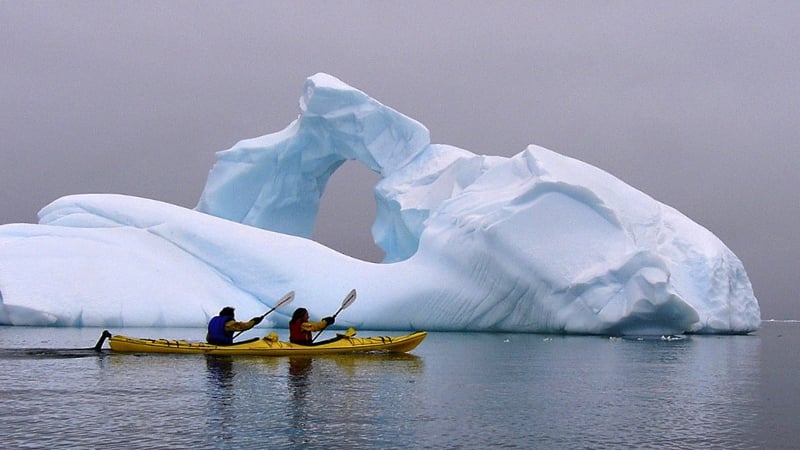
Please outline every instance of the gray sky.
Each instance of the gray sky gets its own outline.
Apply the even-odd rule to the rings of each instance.
[[[800,166],[800,1],[474,1],[454,2],[408,1],[234,1],[93,2],[0,0],[0,223],[35,222],[38,210],[62,195],[93,192],[131,194],[194,208],[217,151],[227,149],[239,140],[278,131],[296,117],[304,78],[325,71],[429,127],[433,142],[450,144],[481,154],[511,156],[533,143],[591,163],[680,211],[716,234],[745,264],[765,319],[800,318],[800,191],[797,179]],[[371,188],[378,176],[353,161],[334,173],[323,201],[315,238],[338,250],[367,260],[381,258],[368,233],[375,214]]]

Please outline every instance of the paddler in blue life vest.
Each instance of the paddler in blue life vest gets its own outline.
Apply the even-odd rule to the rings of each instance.
[[[326,317],[318,322],[313,322],[309,321],[309,315],[306,308],[297,308],[294,312],[291,320],[289,324],[290,336],[290,342],[295,344],[310,345],[313,341],[312,332],[322,330],[329,326],[334,324],[335,320],[333,317]]]
[[[220,311],[219,315],[212,318],[209,323],[206,339],[209,344],[218,345],[233,345],[234,332],[239,332],[248,330],[259,324],[264,318],[258,315],[246,322],[239,322],[234,319],[234,307],[226,306]]]

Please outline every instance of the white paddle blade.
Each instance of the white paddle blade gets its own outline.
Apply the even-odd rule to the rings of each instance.
[[[281,307],[287,305],[292,302],[295,296],[295,291],[291,291],[285,295],[276,303],[275,307],[276,309]]]
[[[340,310],[342,310],[348,307],[355,301],[357,294],[356,289],[352,289],[344,300],[343,302]]]

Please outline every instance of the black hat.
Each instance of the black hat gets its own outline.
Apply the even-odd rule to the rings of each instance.
[[[229,306],[225,306],[220,312],[219,315],[222,316],[228,316],[233,317],[234,315],[234,308]]]

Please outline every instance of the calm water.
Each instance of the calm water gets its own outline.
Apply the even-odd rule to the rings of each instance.
[[[432,333],[412,354],[299,358],[207,357],[199,355],[117,355],[81,356],[80,352],[34,352],[19,349],[92,347],[102,330],[0,327],[0,430],[5,448],[538,448],[772,448],[795,448],[800,409],[800,323],[766,322],[756,335],[715,337],[695,336],[680,340],[625,340],[596,337],[469,333]],[[111,331],[134,336],[200,338],[203,330],[128,329]],[[361,331],[359,335],[395,334]]]

